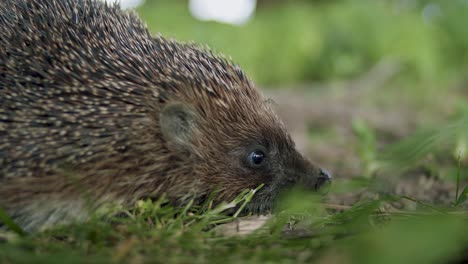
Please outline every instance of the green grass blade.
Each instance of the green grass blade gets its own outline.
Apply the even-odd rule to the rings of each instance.
[[[455,204],[455,206],[458,206],[462,204],[466,201],[467,201],[468,197],[468,186],[465,186],[465,187],[461,193],[457,198],[457,200]]]
[[[13,220],[6,212],[6,211],[1,208],[0,209],[0,222],[1,222],[6,225],[9,229],[13,231],[19,235],[23,236],[26,234],[22,229],[21,227],[16,224]]]

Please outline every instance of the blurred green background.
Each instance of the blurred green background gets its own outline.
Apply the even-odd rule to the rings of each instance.
[[[397,81],[404,80],[400,84],[407,87],[430,89],[436,87],[451,87],[454,83],[466,79],[466,71],[468,67],[468,29],[467,25],[468,1],[460,0],[442,0],[434,1],[420,0],[352,1],[348,0],[310,1],[258,1],[254,17],[243,26],[235,26],[213,22],[201,22],[190,15],[187,1],[148,0],[136,10],[152,31],[181,40],[208,44],[211,48],[230,56],[261,86],[289,86],[302,83],[348,79],[361,75],[383,59],[393,59],[404,67]]]

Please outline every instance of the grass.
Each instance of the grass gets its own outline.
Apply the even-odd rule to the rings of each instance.
[[[178,263],[259,262],[306,263],[312,261],[321,261],[338,260],[345,263],[439,263],[460,258],[467,241],[466,228],[467,212],[454,211],[450,209],[440,211],[424,210],[417,212],[386,212],[382,209],[385,204],[398,198],[365,199],[342,212],[334,213],[327,210],[316,195],[297,191],[290,194],[282,206],[288,210],[282,210],[268,221],[263,227],[247,236],[226,237],[218,234],[213,227],[222,222],[232,221],[234,217],[223,215],[223,211],[234,204],[246,202],[254,191],[243,194],[233,203],[211,208],[208,203],[203,206],[188,206],[184,208],[174,208],[165,204],[164,198],[157,201],[140,201],[134,209],[129,211],[116,211],[113,216],[98,215],[86,223],[62,227],[43,232],[10,238],[10,242],[0,243],[0,263]]]

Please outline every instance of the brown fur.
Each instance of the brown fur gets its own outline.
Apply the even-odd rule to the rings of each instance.
[[[295,151],[293,142],[268,104],[252,83],[237,66],[207,50],[159,37],[153,37],[134,14],[121,11],[118,6],[111,6],[90,0],[3,0],[0,4],[0,204],[26,229],[31,230],[73,220],[86,219],[89,212],[109,202],[129,205],[142,198],[155,198],[164,193],[176,204],[195,198],[201,199],[215,190],[219,191],[218,199],[231,199],[244,189],[266,184],[248,209],[254,212],[264,212],[270,209],[279,191],[297,182],[316,188],[321,172],[312,166]],[[245,165],[246,156],[258,147],[266,151],[268,163],[259,170]]]

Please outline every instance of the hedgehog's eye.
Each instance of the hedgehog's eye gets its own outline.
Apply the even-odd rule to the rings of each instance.
[[[251,152],[248,157],[248,161],[249,165],[253,168],[257,168],[263,165],[264,162],[266,158],[266,156],[264,152],[260,150],[256,150],[252,152]]]

